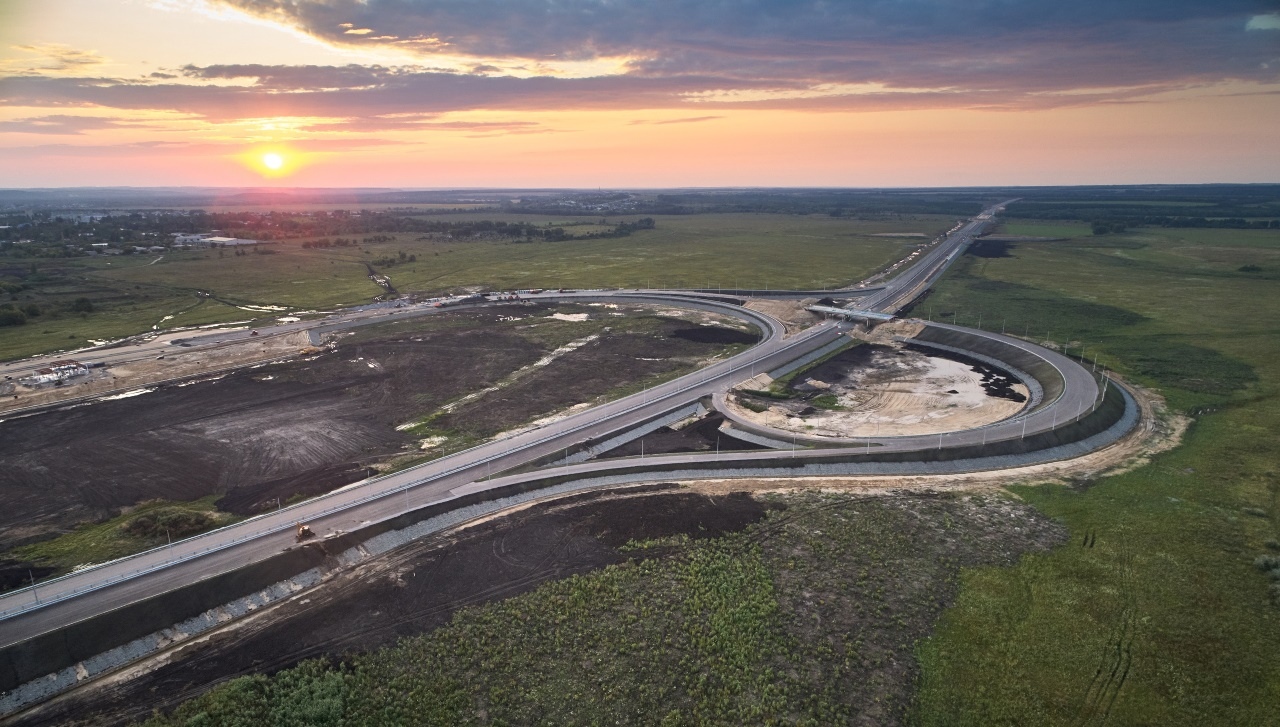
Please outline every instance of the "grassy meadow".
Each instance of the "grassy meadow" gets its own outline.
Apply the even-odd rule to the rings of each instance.
[[[860,221],[817,216],[747,214],[658,216],[657,227],[625,238],[528,243],[426,239],[416,234],[392,235],[393,240],[343,248],[302,248],[302,240],[290,240],[238,256],[234,250],[200,250],[148,255],[34,261],[37,273],[13,302],[37,304],[46,311],[25,325],[0,329],[0,359],[13,359],[44,352],[85,347],[90,340],[107,340],[157,329],[244,320],[263,315],[237,306],[284,306],[296,311],[365,303],[386,292],[369,278],[367,264],[389,277],[399,292],[444,293],[471,287],[510,289],[533,287],[836,287],[853,282],[896,260],[923,239],[873,236],[885,232],[941,233],[954,221],[933,215],[890,221]],[[603,230],[595,220],[475,213],[476,219],[523,220],[566,227],[573,235]],[[78,296],[93,300],[95,311],[75,314],[66,309]],[[417,260],[388,266],[375,263],[402,253]],[[196,297],[197,290],[212,293],[213,299]]]
[[[1097,237],[1079,224],[1066,242],[1017,243],[1004,257],[967,257],[928,300],[935,316],[973,325],[981,313],[984,327],[1033,333],[1107,364],[1165,395],[1173,409],[1197,415],[1183,445],[1129,472],[1070,487],[1043,484],[1014,487],[1012,493],[1070,527],[1073,543],[1048,554],[1029,556],[1016,567],[967,571],[958,601],[919,650],[923,671],[915,719],[929,725],[1072,724],[1274,724],[1280,703],[1280,599],[1253,561],[1273,549],[1280,534],[1280,408],[1276,404],[1280,374],[1280,232],[1270,231],[1145,229]],[[1008,234],[1043,235],[1043,225],[1007,225]]]
[[[1069,532],[1065,546],[1024,556],[1013,565],[966,565],[931,588],[933,600],[952,605],[923,633],[899,632],[900,651],[868,634],[921,618],[912,601],[884,600],[888,582],[867,581],[866,559],[892,568],[896,584],[915,566],[908,554],[917,542],[881,505],[859,505],[855,511],[793,505],[787,517],[795,531],[763,539],[752,530],[717,541],[673,541],[666,559],[639,561],[549,585],[511,601],[463,611],[448,628],[338,666],[312,662],[274,677],[243,678],[211,692],[152,724],[213,724],[242,718],[283,725],[290,710],[307,708],[315,724],[336,724],[353,717],[394,724],[527,722],[721,724],[872,722],[932,725],[1269,724],[1280,708],[1280,594],[1254,560],[1280,549],[1280,408],[1275,405],[1280,372],[1280,232],[1148,230],[1096,237],[1082,225],[1054,224],[1069,240],[1015,244],[1001,257],[966,256],[926,302],[936,317],[1020,330],[1102,362],[1165,396],[1176,412],[1195,415],[1184,444],[1126,473],[1066,485],[1026,483],[1008,493],[1057,521]],[[842,680],[866,687],[868,671],[912,653],[920,670],[915,692],[901,710],[872,688],[873,701],[855,699]],[[834,609],[820,618],[806,612],[795,594]],[[954,527],[954,512],[909,519]],[[1008,234],[1042,235],[1043,226],[1008,225]]]

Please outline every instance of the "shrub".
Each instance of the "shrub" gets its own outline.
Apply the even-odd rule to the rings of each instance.
[[[94,311],[94,305],[87,297],[78,297],[71,305],[70,311],[75,312],[89,313]]]
[[[212,518],[206,513],[173,508],[161,508],[141,514],[125,523],[122,527],[125,532],[136,537],[147,538],[155,538],[167,535],[175,538],[193,534],[209,529],[215,524]]]
[[[1272,555],[1259,555],[1254,561],[1254,566],[1260,571],[1266,572],[1280,567],[1280,557]]]
[[[14,308],[0,308],[0,327],[22,325],[27,322],[27,316],[21,311]]]

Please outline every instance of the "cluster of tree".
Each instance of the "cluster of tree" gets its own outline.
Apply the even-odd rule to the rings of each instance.
[[[13,303],[0,304],[0,326],[12,326],[25,324],[30,319],[41,316],[44,312],[39,305],[32,303],[21,305]]]
[[[338,238],[331,240],[327,238],[311,241],[305,241],[301,244],[303,248],[317,248],[326,249],[336,247],[348,247],[357,245],[355,239]]]
[[[388,267],[407,262],[409,263],[416,262],[417,258],[415,254],[407,254],[403,251],[399,251],[397,257],[388,256],[374,260],[372,264],[377,266]]]
[[[1122,233],[1126,231],[1126,224],[1122,221],[1100,221],[1096,220],[1091,223],[1092,235],[1105,235],[1111,233]]]
[[[932,192],[916,190],[866,191],[842,190],[746,190],[666,193],[647,198],[636,197],[613,203],[595,196],[581,200],[564,197],[529,197],[506,206],[507,211],[565,215],[573,214],[576,206],[581,214],[616,213],[682,215],[705,213],[737,213],[824,214],[836,217],[883,217],[891,215],[938,214],[964,217],[977,214],[991,199],[991,194],[985,190]],[[565,201],[582,201],[579,205],[568,206]]]
[[[552,242],[574,240],[607,239],[626,237],[639,230],[654,229],[656,225],[654,219],[645,217],[630,223],[625,222],[615,225],[613,230],[587,233],[579,235],[572,234],[563,227],[533,228],[532,233],[524,240],[531,242],[537,240]]]

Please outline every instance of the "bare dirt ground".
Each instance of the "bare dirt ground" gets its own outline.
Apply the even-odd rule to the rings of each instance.
[[[1162,397],[1150,390],[1127,383],[1133,393],[1142,413],[1135,429],[1112,445],[1078,458],[990,472],[979,472],[943,475],[822,477],[711,479],[687,482],[686,486],[695,491],[713,495],[743,491],[759,493],[819,490],[836,492],[889,493],[908,491],[942,492],[965,491],[1001,491],[1007,484],[1050,483],[1076,486],[1104,476],[1122,473],[1147,463],[1152,456],[1178,446],[1191,421],[1189,417],[1169,413]]]
[[[821,668],[824,683],[837,683],[841,700],[874,724],[902,723],[915,681],[914,642],[930,633],[937,617],[954,599],[958,567],[1012,563],[1023,553],[1061,545],[1066,533],[1041,515],[1000,493],[1006,484],[1036,482],[1078,483],[1136,466],[1154,453],[1175,447],[1188,422],[1168,414],[1157,394],[1137,388],[1142,425],[1114,446],[1075,460],[991,473],[917,477],[771,478],[692,481],[681,485],[643,485],[528,504],[410,545],[339,575],[324,585],[205,637],[70,693],[13,721],[21,725],[113,725],[144,717],[240,674],[271,672],[317,655],[339,660],[445,624],[457,609],[515,595],[550,580],[639,557],[616,549],[625,542],[683,534],[700,539],[751,527],[769,565],[794,639],[816,647],[813,665],[835,653],[838,662]],[[655,549],[646,557],[674,557],[672,550]]]
[[[784,401],[750,398],[758,406],[767,406],[759,413],[741,405],[742,395],[727,398],[737,414],[760,425],[822,437],[899,436],[936,433],[983,426],[1015,415],[1027,400],[1027,388],[1004,373],[985,365],[902,348],[868,344],[847,350],[791,381],[790,389],[801,397]]]
[[[805,310],[805,307],[813,305],[819,301],[816,297],[798,300],[775,300],[751,299],[747,302],[745,307],[774,317],[784,323],[787,335],[791,335],[815,324],[822,318],[818,315]]]
[[[242,515],[260,511],[292,496],[318,494],[366,477],[371,466],[408,453],[421,453],[419,437],[399,427],[538,361],[556,347],[553,326],[599,332],[599,337],[504,388],[452,410],[437,423],[476,438],[508,429],[546,412],[593,399],[640,378],[679,370],[722,349],[720,344],[703,342],[711,328],[672,318],[644,318],[643,330],[599,330],[603,320],[541,323],[552,311],[523,306],[453,314],[377,334],[370,329],[340,342],[336,350],[237,370],[227,374],[143,389],[138,395],[85,405],[70,405],[43,413],[0,422],[0,497],[6,506],[0,514],[0,550],[65,532],[80,522],[101,520],[134,503],[154,499],[191,501],[216,493],[225,495],[219,506]],[[518,325],[497,322],[500,316],[532,316],[538,321]],[[746,334],[727,329],[710,337]]]
[[[70,379],[65,386],[14,387],[10,395],[0,402],[0,411],[52,404],[60,401],[118,390],[144,387],[160,382],[287,357],[317,352],[310,344],[308,333],[302,332],[223,346],[199,351],[184,352],[179,347],[161,359],[149,359],[92,371],[87,376]]]

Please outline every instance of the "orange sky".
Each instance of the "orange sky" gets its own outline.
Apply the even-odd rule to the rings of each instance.
[[[669,30],[638,1],[610,4],[636,33],[628,35],[574,16],[544,28],[522,19],[545,0],[487,0],[474,18],[425,0],[408,16],[400,2],[336,0],[264,10],[273,0],[19,0],[0,9],[0,185],[11,187],[103,185],[235,185],[457,187],[890,186],[1279,181],[1280,81],[1280,18],[1242,2],[1215,15],[1175,2],[1094,25],[1067,20],[1028,24],[993,10],[974,29],[874,12],[813,20],[800,13],[776,30],[696,16]],[[264,152],[279,153],[286,165],[277,173],[260,164]],[[1054,22],[1067,43],[1045,42]],[[509,11],[511,23],[495,22],[495,8]]]

